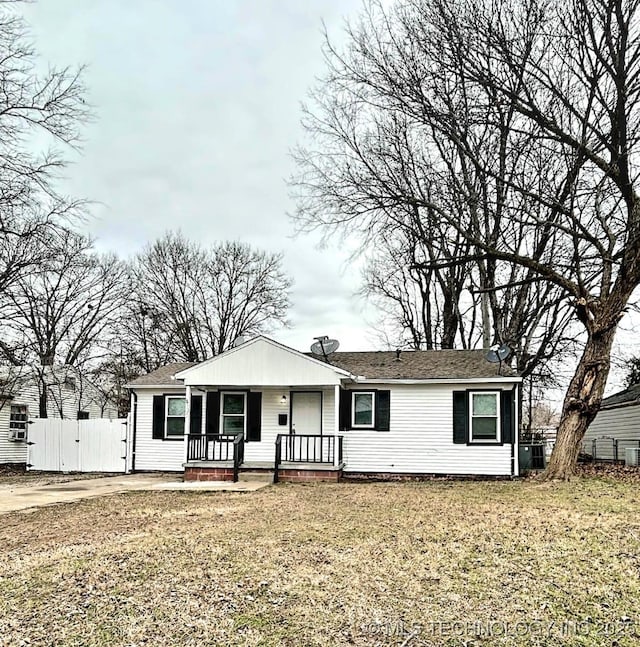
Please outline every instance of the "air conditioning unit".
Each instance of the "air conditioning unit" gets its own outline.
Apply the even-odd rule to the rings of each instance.
[[[10,429],[8,439],[15,442],[22,441],[27,441],[27,433],[26,429]]]
[[[625,449],[625,466],[640,466],[640,448],[636,447],[630,447]]]

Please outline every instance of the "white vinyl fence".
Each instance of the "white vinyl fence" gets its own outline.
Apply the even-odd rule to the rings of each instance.
[[[63,420],[62,419],[35,419],[28,427],[28,453],[27,466],[29,470],[72,472],[107,472],[122,473],[128,471],[127,419],[115,419]]]

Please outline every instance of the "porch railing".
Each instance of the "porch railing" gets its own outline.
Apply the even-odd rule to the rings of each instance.
[[[241,434],[237,434],[233,444],[234,450],[234,467],[233,478],[234,482],[238,482],[239,471],[239,467],[244,461],[244,436]]]
[[[242,434],[188,434],[187,461],[209,461],[214,462],[233,461],[233,479],[235,483],[238,479],[239,467],[244,461],[244,438]]]
[[[280,465],[284,462],[315,463],[334,464],[337,450],[338,463],[342,462],[342,454],[343,440],[342,436],[326,435],[278,434],[275,446],[274,479],[274,483],[278,481],[278,472]]]

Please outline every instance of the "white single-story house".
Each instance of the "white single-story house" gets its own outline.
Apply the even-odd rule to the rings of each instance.
[[[261,335],[200,364],[175,363],[132,381],[133,470],[183,471],[187,480],[234,479],[241,470],[273,470],[276,480],[338,479],[343,476],[444,475],[509,477],[518,475],[518,437],[521,379],[503,367],[487,362],[483,351],[446,350],[428,351],[334,352],[326,358],[297,351]]]
[[[584,454],[599,460],[625,461],[628,447],[633,450],[632,460],[640,454],[640,383],[603,399],[600,410],[586,432],[582,444]]]
[[[61,366],[34,369],[24,366],[4,370],[0,376],[0,465],[25,465],[27,461],[27,437],[29,421],[40,417],[41,392],[45,383],[47,392],[46,402],[47,418],[76,419],[117,418],[117,405],[109,400],[91,381],[73,367]]]

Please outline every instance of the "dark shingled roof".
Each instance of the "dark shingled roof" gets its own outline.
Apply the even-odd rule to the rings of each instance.
[[[194,365],[194,362],[175,362],[159,368],[145,375],[139,377],[129,384],[136,386],[171,385],[182,385],[182,382],[176,382],[172,377],[177,373]]]
[[[604,399],[601,406],[602,408],[610,406],[637,402],[640,404],[640,384],[636,384],[623,391]]]
[[[408,379],[456,379],[489,378],[517,375],[504,363],[500,371],[499,364],[492,364],[485,359],[485,350],[438,350],[436,351],[402,351],[398,360],[396,351],[335,352],[328,356],[328,363],[356,375],[371,379]],[[132,386],[172,385],[180,383],[172,379],[173,375],[195,364],[182,362],[169,364],[131,382]],[[306,355],[324,362],[322,357],[308,353]]]
[[[514,376],[515,374],[505,363],[500,370],[500,364],[492,364],[485,359],[485,350],[432,350],[430,351],[402,351],[398,360],[396,351],[335,352],[328,356],[328,362],[353,374],[371,379],[446,379],[489,378],[503,376]],[[311,355],[317,359],[324,360],[321,356]]]

